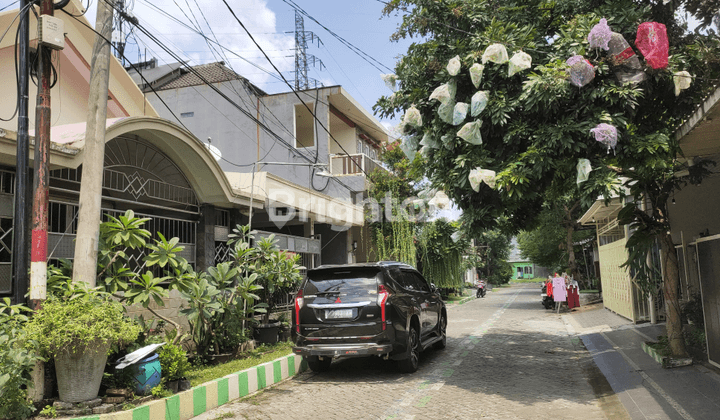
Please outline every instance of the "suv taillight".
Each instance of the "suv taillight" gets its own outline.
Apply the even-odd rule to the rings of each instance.
[[[383,284],[378,285],[378,293],[377,304],[380,306],[381,310],[382,330],[384,331],[386,328],[386,307],[385,305],[389,297],[390,293]]]
[[[299,335],[300,331],[300,310],[304,305],[304,296],[303,291],[302,289],[298,291],[298,292],[295,299],[295,305],[296,327],[296,331]]]

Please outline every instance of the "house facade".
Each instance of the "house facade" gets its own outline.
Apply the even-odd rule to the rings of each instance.
[[[253,214],[252,227],[266,231],[318,239],[321,247],[320,261],[324,264],[366,262],[369,258],[362,203],[368,185],[367,176],[374,170],[385,170],[377,161],[381,145],[387,141],[387,133],[381,124],[340,86],[326,87],[302,91],[267,94],[220,62],[195,66],[191,69],[181,69],[175,64],[159,66],[152,60],[138,66],[131,74],[159,114],[184,126],[214,150],[216,159],[235,187],[252,194],[264,204],[264,210]]]

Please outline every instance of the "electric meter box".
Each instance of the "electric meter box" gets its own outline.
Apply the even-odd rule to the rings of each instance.
[[[40,15],[38,23],[38,39],[40,44],[49,48],[57,50],[61,50],[64,49],[64,23],[62,19],[47,15]]]

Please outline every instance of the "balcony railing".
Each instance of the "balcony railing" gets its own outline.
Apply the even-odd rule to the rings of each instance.
[[[331,155],[331,171],[335,176],[344,175],[369,174],[377,169],[385,171],[387,170],[379,164],[379,163],[363,153],[358,154],[344,155]]]

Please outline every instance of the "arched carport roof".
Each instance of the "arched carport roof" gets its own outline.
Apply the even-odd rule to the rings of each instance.
[[[206,146],[189,131],[168,120],[161,118],[140,116],[107,120],[106,143],[118,137],[136,136],[149,143],[169,157],[186,177],[200,202],[221,206],[243,205],[248,206],[250,202],[249,196],[233,189],[224,173]],[[51,135],[53,143],[66,149],[75,149],[79,152],[71,159],[75,167],[80,166],[84,159],[85,123],[54,127]],[[260,208],[263,203],[258,203]]]

